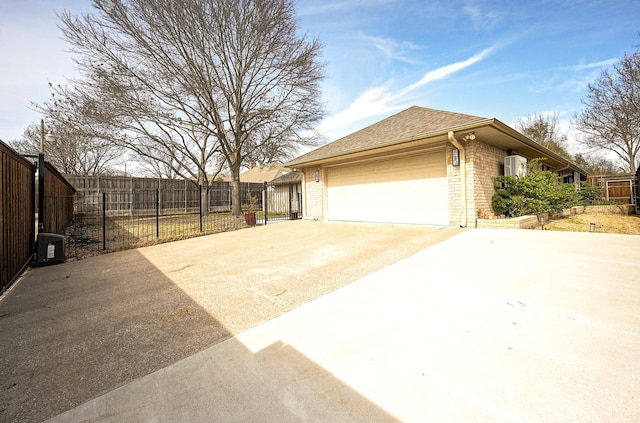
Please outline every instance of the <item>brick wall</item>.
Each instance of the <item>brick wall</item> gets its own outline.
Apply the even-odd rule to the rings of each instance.
[[[488,214],[493,214],[492,202],[492,198],[495,193],[494,178],[503,174],[504,160],[506,156],[506,151],[477,140],[467,143],[467,156],[468,160],[471,164],[471,171],[467,170],[467,175],[468,181],[473,181],[475,188],[469,204],[469,219],[477,218],[477,213],[481,209]]]
[[[303,217],[309,219],[314,219],[323,220],[324,216],[323,211],[323,194],[325,177],[322,169],[318,167],[303,168],[304,176],[304,198]],[[315,177],[316,171],[320,171],[320,181],[316,182]]]
[[[458,226],[460,223],[460,219],[462,206],[460,181],[461,175],[459,166],[454,167],[452,164],[452,155],[453,145],[447,142],[446,152],[448,187],[449,208],[450,224],[452,226]],[[468,170],[468,165],[466,169]]]
[[[475,219],[475,228],[508,229],[536,229],[539,225],[539,221],[537,216],[531,215],[516,218],[502,219]]]
[[[479,208],[489,215],[493,214],[492,204],[491,200],[495,192],[493,178],[502,175],[504,159],[506,151],[500,149],[481,142],[482,141],[474,140],[465,143],[466,151],[466,168],[467,214],[467,225],[472,226],[476,218]],[[456,227],[460,222],[460,217],[462,205],[460,179],[460,167],[451,166],[453,145],[449,143],[447,147],[447,175],[449,183],[449,200],[450,224]]]

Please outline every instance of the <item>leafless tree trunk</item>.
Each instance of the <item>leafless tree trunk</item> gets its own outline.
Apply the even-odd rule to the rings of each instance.
[[[196,180],[205,187],[225,164],[232,174],[233,215],[241,215],[239,176],[243,164],[265,146],[274,143],[281,146],[282,156],[292,154],[298,145],[313,144],[312,129],[323,115],[320,101],[319,84],[323,76],[323,64],[319,62],[321,43],[298,35],[294,4],[290,0],[93,0],[97,13],[76,18],[66,11],[60,16],[62,33],[78,55],[77,63],[84,77],[75,81],[76,93],[81,95],[85,118],[91,131],[103,131],[97,121],[116,132],[103,136],[139,154],[163,162],[179,174]]]
[[[638,166],[638,160],[640,149],[640,51],[636,51],[633,55],[624,55],[611,71],[604,70],[596,82],[588,85],[588,94],[582,99],[586,110],[576,115],[574,124],[586,134],[580,139],[581,143],[591,151],[610,151],[620,158],[628,172],[635,173]]]

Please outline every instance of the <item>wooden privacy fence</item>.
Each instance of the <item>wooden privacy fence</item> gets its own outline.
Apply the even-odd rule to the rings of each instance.
[[[0,294],[5,292],[29,263],[32,253],[35,236],[35,165],[26,160],[6,145],[0,141],[0,281]]]
[[[594,186],[600,187],[602,194],[602,198],[605,200],[618,202],[622,204],[629,204],[637,206],[638,201],[637,186],[637,175],[633,174],[621,174],[617,175],[607,175],[591,176],[587,178],[587,182]]]
[[[98,176],[66,176],[67,180],[73,185],[77,192],[76,209],[81,210],[85,213],[101,213],[97,205],[101,202],[95,199],[100,198],[105,194],[105,211],[107,215],[116,214],[120,215],[127,211],[132,215],[142,215],[155,213],[155,205],[158,200],[158,208],[167,214],[172,211],[183,213],[199,212],[201,192],[197,184],[189,180],[181,180],[146,178]],[[231,183],[224,181],[218,181],[210,184],[207,197],[206,211],[218,212],[229,211],[231,206]],[[263,187],[262,183],[241,183],[241,203],[245,205],[249,204],[250,194],[260,198]],[[95,211],[90,207],[95,204]]]

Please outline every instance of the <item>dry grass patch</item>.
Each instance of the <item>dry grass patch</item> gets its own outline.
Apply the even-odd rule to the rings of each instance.
[[[563,218],[555,219],[545,225],[545,230],[571,231],[578,232],[590,232],[590,223],[595,223],[595,228],[596,232],[640,235],[640,215],[627,215],[599,213],[586,213]]]

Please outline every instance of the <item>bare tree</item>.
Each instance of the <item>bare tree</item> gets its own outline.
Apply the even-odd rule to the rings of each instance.
[[[55,136],[55,142],[48,142],[44,145],[46,160],[52,163],[60,172],[71,175],[99,175],[112,172],[111,168],[122,155],[122,149],[110,143],[81,134],[77,133],[70,127],[53,123],[47,124]],[[39,124],[31,123],[24,131],[21,139],[12,141],[11,145],[22,154],[37,155],[40,149],[41,133]]]
[[[571,155],[568,151],[567,135],[561,131],[559,124],[559,113],[547,114],[537,113],[535,114],[526,116],[517,120],[515,126],[517,130],[539,144],[569,159]]]
[[[590,151],[609,151],[621,159],[625,164],[625,170],[629,172],[635,172],[637,168],[640,148],[640,49],[630,55],[625,54],[611,71],[604,70],[595,83],[588,85],[588,92],[582,100],[585,107],[583,111],[575,116],[575,124],[585,135],[578,140]]]
[[[314,138],[306,136],[323,115],[320,102],[319,85],[323,76],[323,64],[319,62],[321,43],[299,35],[293,0],[93,0],[98,13],[76,17],[65,11],[61,16],[63,36],[79,56],[77,63],[84,78],[74,81],[90,120],[106,123],[118,129],[117,134],[108,136],[113,142],[167,165],[178,174],[195,178],[202,185],[207,185],[210,175],[216,176],[224,165],[232,175],[233,215],[241,215],[239,177],[241,166],[262,149],[275,143],[279,152],[290,155],[298,145],[313,144]],[[91,123],[92,130],[100,129]]]
[[[574,160],[577,165],[581,167],[591,175],[608,175],[621,173],[625,170],[608,158],[603,156],[592,153],[590,154],[584,154],[578,153],[574,156]]]

